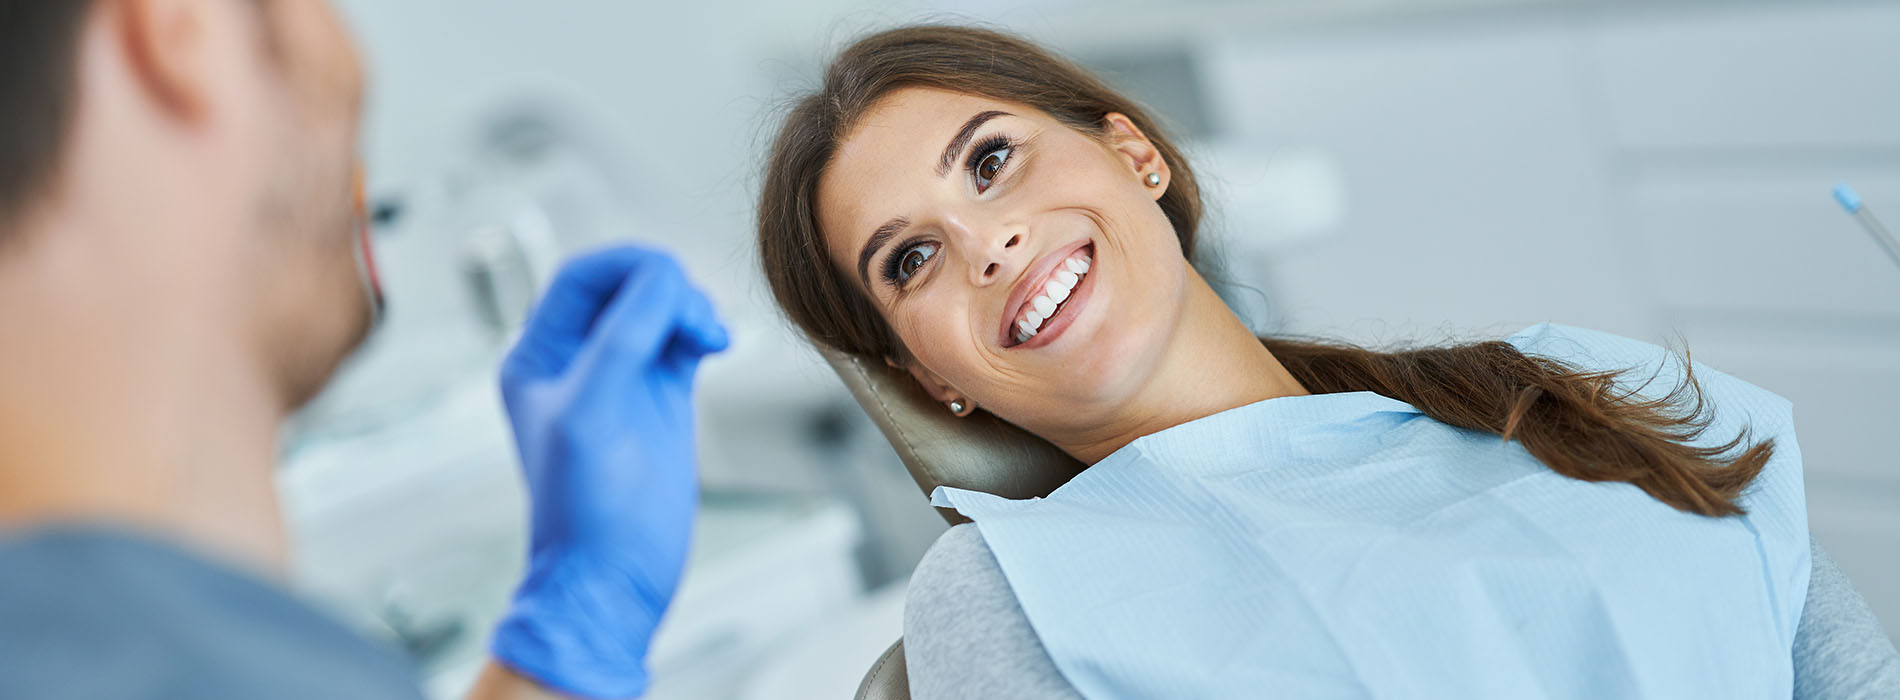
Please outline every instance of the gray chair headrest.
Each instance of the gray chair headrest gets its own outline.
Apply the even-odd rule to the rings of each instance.
[[[907,372],[826,349],[819,350],[892,445],[925,495],[941,485],[988,493],[1014,499],[1045,496],[1083,470],[1086,465],[1039,438],[982,410],[960,419],[930,397]],[[952,524],[968,521],[950,510],[939,511]]]

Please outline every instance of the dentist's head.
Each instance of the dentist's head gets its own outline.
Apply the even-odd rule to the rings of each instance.
[[[60,316],[82,324],[102,314],[126,317],[109,340],[154,347],[145,329],[200,327],[221,347],[200,349],[268,377],[279,406],[292,407],[312,395],[365,330],[367,315],[353,260],[356,227],[355,143],[363,77],[353,48],[326,0],[0,0],[0,238],[0,263],[7,304],[65,310]],[[71,286],[70,295],[22,297],[30,285]]]
[[[1188,263],[1202,207],[1192,171],[1178,149],[1141,107],[1081,69],[1015,37],[972,28],[921,26],[887,32],[856,43],[832,63],[823,88],[791,111],[770,158],[759,218],[763,260],[774,291],[792,317],[817,342],[905,367],[940,401],[968,412],[977,406],[1040,434],[1072,435],[1105,428],[1143,392],[1194,351],[1198,334],[1176,332],[1186,318],[1229,313]]]
[[[47,465],[117,464],[126,483],[148,479],[130,465],[270,464],[276,421],[317,392],[366,331],[369,315],[357,269],[356,139],[363,78],[354,49],[326,0],[0,0],[0,316],[7,324],[0,363],[0,443],[8,444],[6,472],[44,481],[55,478]],[[258,488],[249,479],[150,477],[142,495],[101,495],[105,486],[40,484],[36,492],[71,493],[57,509],[182,513],[190,503],[233,503],[229,490]],[[274,532],[227,534],[263,543]]]

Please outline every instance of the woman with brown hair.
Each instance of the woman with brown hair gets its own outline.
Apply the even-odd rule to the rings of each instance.
[[[1202,203],[1189,161],[1142,108],[1076,66],[1009,34],[964,27],[914,26],[868,36],[833,61],[822,86],[789,111],[767,162],[758,220],[762,264],[779,304],[812,342],[904,369],[957,417],[983,409],[1042,438],[1092,467],[1045,500],[1013,503],[957,491],[937,495],[977,522],[947,534],[915,574],[906,634],[914,689],[988,698],[998,693],[1205,696],[1282,693],[1550,696],[1788,693],[1801,682],[1790,658],[1810,571],[1799,461],[1784,400],[1735,380],[1660,359],[1632,341],[1548,326],[1502,341],[1391,352],[1253,336],[1193,266]],[[1206,638],[1193,621],[1212,614],[1263,624],[1240,637]],[[945,558],[997,572],[989,579],[932,588]],[[1410,596],[1446,604],[1390,610],[1370,623],[1348,618]],[[991,625],[919,625],[924,616],[962,605],[949,619],[1002,620]],[[1488,632],[1463,628],[1483,615],[1516,621]],[[1222,657],[1209,667],[1182,664],[1193,653]],[[1677,575],[1701,588],[1657,587]]]

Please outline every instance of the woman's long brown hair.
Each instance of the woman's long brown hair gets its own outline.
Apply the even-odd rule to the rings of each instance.
[[[875,360],[905,357],[901,342],[875,309],[831,263],[816,212],[817,182],[856,119],[883,97],[902,87],[930,87],[1033,106],[1079,132],[1101,134],[1107,113],[1122,112],[1146,134],[1171,167],[1170,187],[1158,200],[1191,260],[1203,209],[1195,176],[1185,156],[1148,112],[1083,69],[1023,39],[998,31],[961,26],[917,25],[872,34],[847,47],[829,66],[821,88],[792,104],[767,160],[758,214],[761,262],[777,302],[810,341]],[[1711,418],[1692,373],[1662,398],[1643,398],[1614,384],[1619,372],[1585,372],[1550,359],[1525,355],[1504,341],[1381,353],[1348,345],[1263,338],[1262,342],[1311,393],[1369,391],[1408,403],[1440,422],[1515,439],[1553,471],[1579,480],[1628,482],[1678,510],[1709,516],[1741,514],[1736,499],[1772,456],[1773,441],[1746,446],[1745,434],[1721,445],[1698,447],[1687,444],[1706,430]]]

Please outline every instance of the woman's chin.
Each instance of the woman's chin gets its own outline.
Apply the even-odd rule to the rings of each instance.
[[[1114,324],[1105,323],[1103,317],[1078,319],[1062,336],[1043,350],[1048,353],[1047,362],[1057,376],[1051,379],[1076,387],[1090,387],[1089,391],[1064,393],[1091,393],[1120,394],[1115,385],[1125,384],[1143,373],[1138,360],[1145,355],[1142,345],[1145,339]]]

